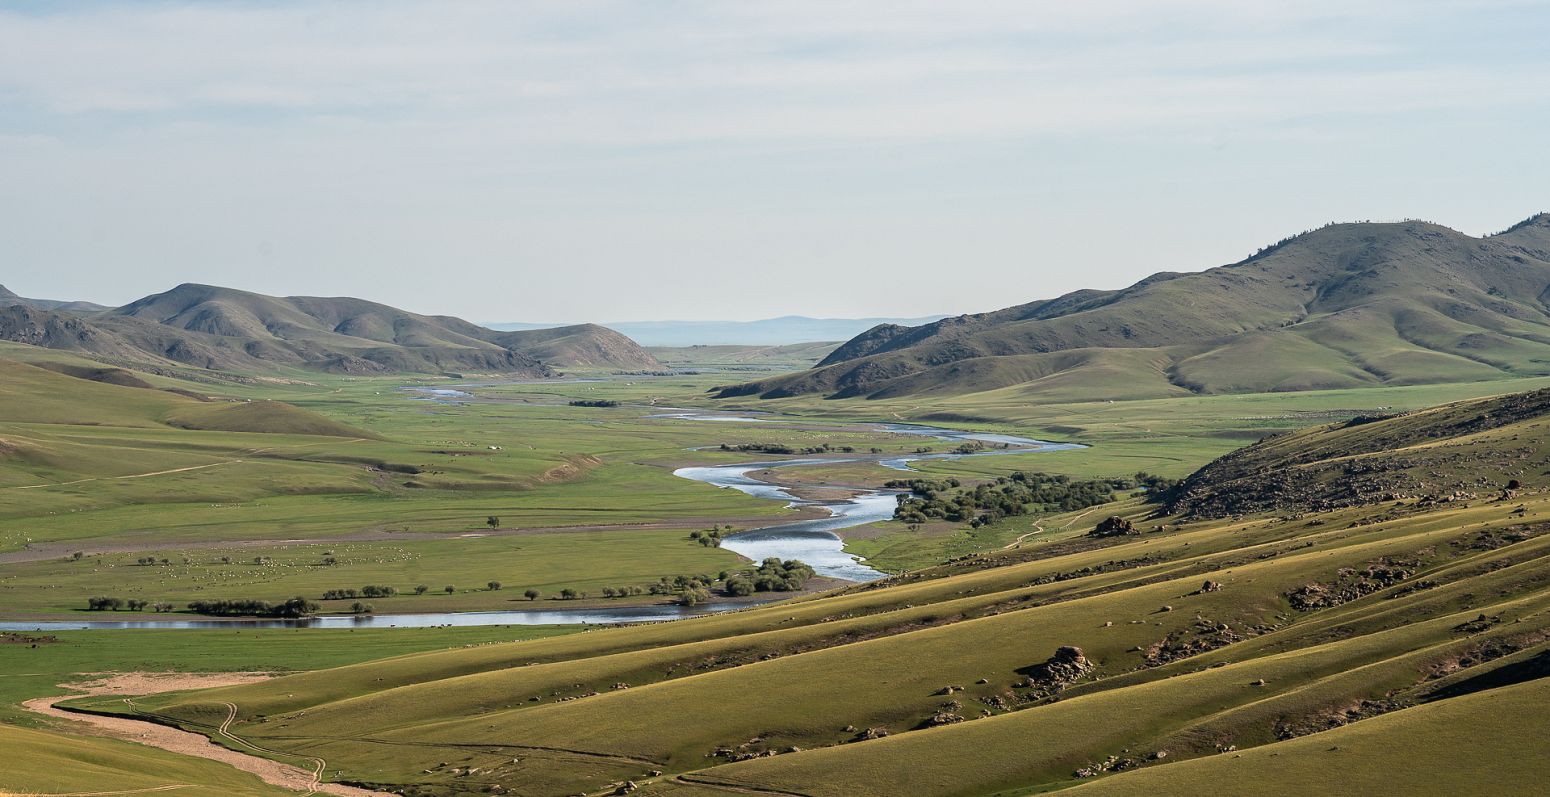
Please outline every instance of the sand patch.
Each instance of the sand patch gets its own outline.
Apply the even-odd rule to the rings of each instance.
[[[174,691],[246,684],[274,677],[272,673],[241,672],[223,673],[133,673],[97,673],[78,683],[59,684],[77,694],[36,698],[23,703],[24,708],[39,714],[72,722],[76,732],[119,739],[155,747],[174,753],[218,761],[254,775],[267,783],[309,794],[320,793],[352,797],[384,797],[384,793],[338,784],[320,782],[319,777],[326,768],[326,761],[314,758],[311,770],[248,754],[217,745],[203,735],[136,719],[75,713],[56,707],[55,703],[81,696],[117,695],[132,703],[132,697]],[[240,745],[247,742],[226,732],[226,727],[235,716],[236,706],[228,704],[231,713],[220,731]]]

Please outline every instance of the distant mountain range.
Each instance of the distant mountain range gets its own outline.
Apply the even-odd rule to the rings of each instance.
[[[986,313],[949,318],[922,325],[883,325],[852,338],[809,371],[721,388],[718,395],[774,398],[806,394],[877,398],[1002,390],[1010,400],[1094,400],[1237,392],[1286,391],[1479,380],[1550,373],[1550,214],[1539,214],[1495,235],[1479,238],[1427,222],[1334,224],[1285,239],[1242,261],[1196,273],[1160,272],[1120,291],[1087,290]]]
[[[628,336],[644,346],[746,345],[769,346],[847,340],[879,325],[919,325],[945,318],[945,314],[912,318],[814,318],[802,316],[791,316],[751,321],[649,321],[604,323],[607,327]],[[541,328],[544,324],[514,323],[490,323],[492,330],[523,330]]]
[[[421,315],[354,298],[276,297],[208,285],[185,284],[114,309],[87,304],[23,299],[0,287],[0,339],[81,353],[112,363],[154,366],[187,366],[228,371],[255,372],[284,366],[338,373],[430,373],[469,372],[538,377],[554,375],[554,367],[592,367],[631,370],[662,368],[655,358],[626,336],[592,323],[528,331],[495,331],[453,317]]]
[[[8,306],[19,305],[46,310],[62,310],[84,312],[94,312],[109,309],[105,306],[90,302],[26,298],[19,296],[0,284],[0,306]]]

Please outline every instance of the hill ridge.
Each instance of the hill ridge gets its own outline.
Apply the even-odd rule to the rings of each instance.
[[[1049,381],[1088,400],[1208,393],[1280,391],[1489,379],[1550,373],[1550,216],[1539,214],[1497,235],[1477,238],[1428,221],[1338,223],[1285,238],[1240,261],[1192,273],[1160,272],[1117,291],[1083,290],[985,313],[952,317],[917,327],[879,326],[848,341],[810,371],[720,388],[716,395],[779,398],[815,393],[837,398],[966,393],[1013,388],[1036,398]],[[1115,386],[1114,374],[1124,372],[1143,352],[1164,357],[1165,367],[1135,371],[1132,384]]]
[[[254,371],[283,366],[343,373],[437,373],[471,371],[538,377],[555,376],[554,366],[635,369],[661,368],[655,358],[628,338],[603,327],[588,325],[524,332],[497,332],[451,316],[423,315],[352,297],[280,297],[198,283],[184,283],[117,308],[87,315],[29,305],[0,308],[0,339],[68,350],[117,362],[157,366],[178,365],[217,370]]]

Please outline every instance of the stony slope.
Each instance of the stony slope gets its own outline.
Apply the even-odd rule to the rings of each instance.
[[[1550,458],[1550,389],[1463,402],[1390,417],[1359,417],[1345,423],[1318,427],[1275,436],[1222,457],[1200,469],[1178,485],[1167,498],[1167,511],[1193,517],[1224,517],[1236,514],[1272,512],[1297,513],[1415,499],[1430,503],[1497,497],[1509,490],[1550,486],[1550,472],[1542,467]]]
[[[721,389],[721,396],[759,395],[769,399],[815,392],[835,397],[884,397],[933,393],[964,393],[1024,386],[1036,397],[1040,380],[1057,378],[1068,386],[1092,378],[1091,399],[1177,394],[1298,390],[1487,379],[1550,372],[1550,214],[1540,214],[1498,235],[1480,239],[1426,222],[1336,224],[1282,241],[1243,261],[1197,273],[1159,273],[1120,291],[1083,291],[984,314],[954,317],[918,327],[880,326],[844,344],[811,371]],[[1158,366],[1134,370],[1128,385],[1114,385],[1104,373],[1139,353]]]

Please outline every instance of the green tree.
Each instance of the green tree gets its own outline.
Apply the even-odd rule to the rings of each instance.
[[[528,588],[523,593],[526,598],[531,601],[536,600],[541,594],[538,589]]]

